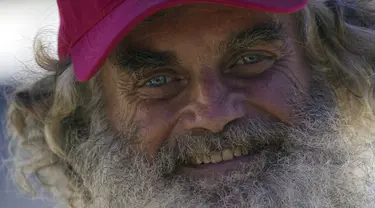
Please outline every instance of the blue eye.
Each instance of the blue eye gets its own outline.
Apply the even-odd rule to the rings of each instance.
[[[146,86],[154,88],[161,87],[164,85],[168,84],[171,80],[171,78],[167,76],[163,75],[158,75],[160,76],[156,76],[152,78],[145,83]]]
[[[234,65],[238,65],[253,64],[257,63],[261,61],[266,58],[266,57],[259,54],[247,54],[242,56],[236,61]]]

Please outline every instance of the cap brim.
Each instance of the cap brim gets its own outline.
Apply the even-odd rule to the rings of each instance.
[[[263,11],[267,12],[282,13],[290,13],[295,12],[303,8],[306,4],[308,0],[292,0],[284,1],[276,0],[272,1],[260,0],[202,0],[178,0],[174,1],[166,0],[142,1],[138,0],[126,0],[117,7],[108,15],[99,22],[76,43],[71,49],[71,56],[74,67],[76,77],[79,82],[83,82],[88,80],[98,71],[109,55],[114,49],[129,32],[132,29],[139,23],[152,14],[158,11],[178,5],[188,3],[217,3]]]

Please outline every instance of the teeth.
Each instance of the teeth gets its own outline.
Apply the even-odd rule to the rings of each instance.
[[[243,155],[242,154],[241,148],[237,147],[235,148],[233,154],[234,152],[234,156],[238,157]]]
[[[190,163],[197,165],[202,164],[214,163],[218,163],[222,161],[226,161],[231,160],[235,157],[239,157],[243,155],[247,155],[249,154],[248,150],[244,148],[237,147],[233,149],[226,149],[220,152],[214,151],[216,152],[212,152],[208,155],[199,155],[191,158]]]
[[[201,156],[198,156],[194,159],[196,159],[196,164],[201,164],[202,163],[202,159]]]
[[[210,157],[206,155],[204,155],[203,158],[203,162],[206,164],[210,163],[211,161]]]
[[[222,159],[221,152],[212,152],[211,155],[211,162],[213,163],[217,163],[222,161]]]
[[[225,149],[227,150],[222,151],[222,159],[225,161],[233,159],[234,155],[233,157],[233,152],[229,149]]]
[[[242,151],[242,155],[248,155],[249,153],[247,149],[245,148],[243,148]]]

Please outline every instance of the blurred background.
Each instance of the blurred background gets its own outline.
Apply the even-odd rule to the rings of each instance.
[[[41,75],[37,68],[32,56],[33,40],[37,33],[41,31],[43,35],[43,40],[48,41],[51,45],[51,51],[55,52],[58,26],[58,14],[56,0],[0,0],[0,95],[0,193],[0,208],[43,208],[54,207],[54,202],[37,199],[32,200],[27,196],[21,194],[14,186],[7,175],[8,173],[3,161],[7,156],[7,139],[4,133],[5,113],[7,105],[3,92],[11,92],[14,88],[15,84],[29,82]]]

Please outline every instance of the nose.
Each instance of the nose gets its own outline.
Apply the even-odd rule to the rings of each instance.
[[[180,119],[182,122],[185,129],[193,131],[198,130],[208,130],[212,132],[221,132],[227,124],[235,120],[245,116],[245,103],[243,98],[238,94],[232,92],[221,82],[219,78],[211,76],[193,83],[191,86],[190,100],[184,109]]]

